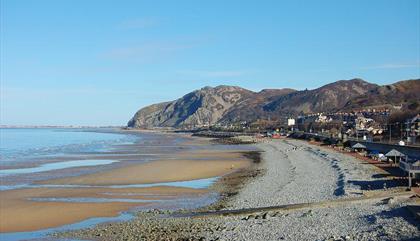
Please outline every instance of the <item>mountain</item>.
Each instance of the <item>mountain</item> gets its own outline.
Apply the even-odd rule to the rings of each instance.
[[[411,80],[401,81],[393,84],[381,86],[377,86],[376,88],[369,90],[366,95],[361,95],[351,99],[342,109],[351,110],[361,108],[394,108],[401,109],[401,111],[414,111],[418,113],[420,112],[420,79]]]
[[[357,96],[366,94],[368,91],[378,87],[376,84],[372,84],[360,79],[352,79],[350,80],[341,80],[321,87],[313,90],[307,90],[294,92],[287,95],[280,96],[276,99],[264,106],[264,109],[269,112],[279,112],[292,115],[311,113],[336,111],[342,108],[348,101]]]
[[[391,85],[381,86],[369,83],[361,79],[353,79],[349,80],[341,80],[312,90],[274,89],[266,89],[259,92],[255,92],[234,86],[228,86],[206,87],[192,92],[174,101],[156,104],[140,109],[128,123],[128,127],[141,128],[164,127],[193,127],[213,125],[217,123],[225,124],[242,121],[253,122],[259,119],[278,119],[303,114],[323,112],[348,111],[359,109],[382,107],[405,109],[415,111],[420,110],[420,80],[401,81]]]
[[[287,89],[263,91],[259,92],[259,97],[252,100],[246,101],[241,105],[231,110],[222,118],[221,122],[224,123],[247,120],[252,122],[258,119],[280,119],[289,116],[295,116],[301,114],[335,111],[341,109],[350,99],[364,94],[378,86],[359,79],[354,79],[350,80],[341,80],[321,87],[313,90],[308,90],[298,91]]]
[[[218,86],[214,88],[210,87],[205,87],[199,90],[194,91],[174,101],[157,104],[146,107],[138,111],[128,123],[128,127],[140,128],[163,127],[181,127],[204,126],[212,125],[218,122],[226,112],[238,103],[246,99],[248,99],[256,93],[236,86]]]
[[[253,95],[252,98],[247,99],[236,105],[235,108],[231,108],[220,120],[219,122],[224,124],[243,121],[252,122],[256,121],[258,119],[267,119],[271,117],[275,117],[277,114],[270,113],[265,110],[264,106],[272,102],[278,98],[284,96],[297,92],[296,90],[286,88],[284,89],[265,89]]]

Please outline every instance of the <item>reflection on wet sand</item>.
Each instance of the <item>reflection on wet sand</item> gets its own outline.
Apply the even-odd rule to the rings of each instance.
[[[202,194],[207,191],[199,189],[172,187],[151,187],[149,188],[75,188],[40,188],[20,189],[3,191],[0,197],[0,209],[1,213],[0,226],[0,232],[13,232],[30,231],[60,226],[71,223],[78,222],[91,217],[105,217],[116,216],[120,212],[134,207],[147,205],[161,200],[172,199],[183,196],[191,196]]]
[[[65,184],[88,185],[126,185],[135,183],[139,184],[182,181],[214,177],[223,175],[238,169],[246,167],[249,163],[249,161],[243,160],[160,160],[141,164],[129,165],[111,170],[82,176],[57,179],[39,182],[41,184]]]
[[[142,138],[140,142],[115,148],[111,153],[102,152],[93,154],[82,153],[83,161],[110,160],[110,164],[95,163],[99,166],[76,166],[58,170],[52,169],[46,172],[11,175],[1,181],[4,191],[0,191],[0,232],[19,232],[40,230],[75,223],[95,217],[111,217],[118,216],[121,212],[135,208],[162,207],[168,207],[173,200],[187,203],[196,201],[205,202],[215,197],[210,197],[208,188],[218,177],[248,166],[251,162],[243,157],[239,150],[234,150],[227,148],[217,149],[206,141],[201,140],[195,145],[195,139],[184,135],[167,135],[154,133]],[[77,156],[72,155],[68,160],[62,158],[62,163],[72,163]],[[58,163],[52,163],[47,160],[43,167],[61,165]]]

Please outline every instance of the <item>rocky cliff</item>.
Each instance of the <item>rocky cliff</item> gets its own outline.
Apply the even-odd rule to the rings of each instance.
[[[206,87],[192,92],[174,101],[156,104],[140,109],[128,123],[128,127],[141,128],[164,127],[196,127],[213,125],[217,123],[227,123],[243,121],[252,122],[259,119],[281,118],[287,116],[293,116],[301,114],[338,111],[344,110],[348,111],[372,107],[385,106],[391,108],[400,108],[415,111],[420,110],[420,79],[397,82],[391,85],[379,86],[360,79],[342,80],[311,90],[304,90],[298,91],[291,89],[269,89],[256,92],[233,86]]]
[[[239,103],[249,98],[254,95],[254,92],[235,86],[219,86],[214,88],[210,87],[205,87],[199,90],[194,91],[174,101],[157,104],[146,107],[138,111],[128,123],[128,127],[140,128],[163,127],[181,127],[204,126],[212,125],[218,122],[226,112]]]

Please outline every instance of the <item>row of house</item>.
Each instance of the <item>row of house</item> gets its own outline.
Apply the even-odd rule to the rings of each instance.
[[[315,131],[329,132],[334,135],[345,135],[356,138],[363,137],[368,138],[371,140],[383,141],[385,140],[390,141],[392,136],[395,136],[396,133],[391,131],[391,128],[395,130],[397,129],[398,134],[405,143],[414,144],[420,142],[420,114],[404,122],[398,123],[388,123],[390,114],[388,110],[377,110],[373,109],[359,112],[352,112],[348,113],[344,112],[330,113],[316,113],[299,116],[296,120],[296,127],[301,130],[310,132]]]
[[[365,145],[361,143],[357,142],[351,146],[353,151],[361,153],[365,153],[371,157],[378,160],[383,161],[390,162],[394,164],[399,166],[399,168],[408,174],[409,184],[411,188],[413,179],[420,179],[420,157],[419,159],[420,152],[420,148],[415,154],[416,150],[414,150],[414,154],[410,156],[410,155],[406,154],[401,150],[396,150],[401,148],[396,147],[390,150],[385,153],[382,153],[376,150],[370,149]]]

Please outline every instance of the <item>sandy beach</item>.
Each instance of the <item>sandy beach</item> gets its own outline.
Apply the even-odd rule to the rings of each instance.
[[[214,177],[223,175],[241,168],[245,168],[249,163],[249,161],[243,160],[164,160],[154,161],[142,164],[130,165],[112,170],[94,174],[68,178],[48,180],[49,181],[40,182],[40,184],[55,184],[100,185],[116,185],[139,184],[154,183],[167,182],[182,181],[198,179]]]
[[[381,175],[383,171],[354,157],[342,154],[329,149],[312,145],[302,141],[286,139],[262,143],[256,145],[262,152],[262,160],[259,165],[248,168],[248,172],[243,171],[236,175],[231,174],[224,179],[225,183],[217,183],[225,188],[219,204],[195,211],[171,211],[139,212],[135,220],[128,222],[100,225],[96,228],[58,234],[57,237],[76,237],[86,239],[113,240],[117,239],[138,240],[176,240],[180,239],[203,240],[417,240],[420,236],[420,224],[408,210],[407,206],[419,203],[418,197],[402,188],[382,188],[381,183],[392,181]],[[225,185],[233,182],[240,183],[232,189]],[[374,190],[366,190],[366,186],[371,184]]]
[[[119,215],[122,211],[166,205],[170,207],[186,206],[185,199],[191,202],[191,207],[199,206],[202,199],[214,199],[206,197],[213,190],[209,190],[204,187],[183,187],[171,186],[171,182],[198,180],[223,176],[248,167],[251,162],[242,152],[233,148],[226,148],[222,150],[215,149],[205,138],[197,142],[198,149],[194,147],[194,139],[186,135],[154,133],[149,136],[143,143],[122,146],[111,153],[99,153],[100,158],[105,157],[112,160],[124,160],[116,165],[110,165],[106,168],[98,167],[85,167],[89,171],[84,174],[82,167],[38,173],[36,177],[40,176],[44,179],[34,181],[31,187],[0,191],[0,233],[35,231],[79,222],[94,217],[114,217]],[[141,161],[141,154],[151,152],[156,153],[155,158],[162,158],[157,160]],[[73,171],[80,171],[81,175],[57,178],[62,174],[69,174]],[[168,149],[173,150],[171,155],[167,154]],[[82,158],[90,158],[86,154]],[[92,158],[98,158],[96,153]],[[158,183],[168,183],[163,186]],[[155,151],[162,149],[160,153]],[[14,179],[8,178],[8,182]],[[114,156],[115,151],[119,153]]]
[[[73,189],[53,188],[36,188],[5,191],[0,196],[0,208],[2,217],[0,221],[0,232],[10,232],[31,231],[59,226],[84,220],[91,217],[110,217],[118,215],[119,212],[135,207],[143,206],[164,199],[173,199],[177,197],[186,196],[199,195],[205,193],[205,190],[175,187],[151,187],[149,188],[77,188]],[[68,200],[73,199],[87,199],[87,202],[49,201],[49,199]],[[86,198],[111,200],[109,202],[100,202],[90,201]],[[124,202],[128,197],[130,201],[137,200],[140,202]],[[44,200],[46,201],[32,201],[33,199]]]

